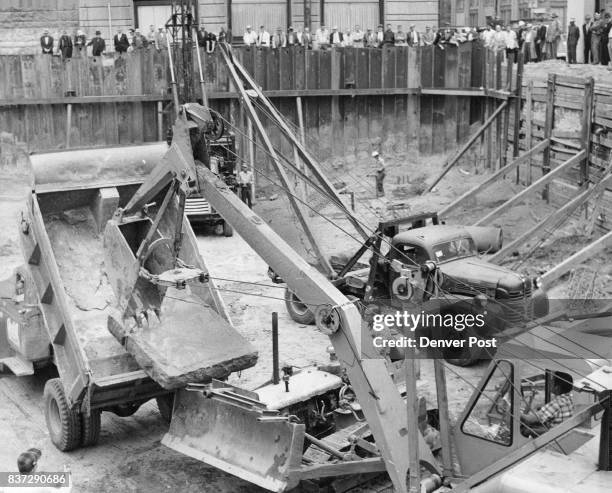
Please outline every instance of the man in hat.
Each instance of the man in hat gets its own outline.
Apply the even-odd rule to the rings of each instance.
[[[424,46],[429,46],[434,44],[435,36],[434,32],[432,30],[431,26],[427,25],[425,29],[425,31],[422,36],[422,41]]]
[[[92,55],[95,57],[101,56],[105,50],[105,42],[101,35],[101,31],[97,30],[94,37],[86,46],[92,46]]]
[[[292,26],[289,26],[287,34],[287,45],[290,46],[299,45],[300,43],[297,33]]]
[[[583,47],[584,61],[586,64],[590,63],[591,36],[591,31],[593,23],[590,15],[585,16],[585,21],[582,27],[583,41],[584,43]]]
[[[570,23],[568,27],[567,42],[567,60],[569,64],[573,64],[577,63],[576,56],[576,49],[580,36],[580,30],[575,23],[575,18],[571,18]]]
[[[386,175],[385,165],[384,161],[382,157],[378,151],[375,151],[371,154],[375,161],[375,172],[373,175],[375,177],[376,189],[376,196],[377,198],[381,197],[385,195],[384,188],[384,179]],[[372,174],[367,175],[372,176]]]
[[[418,47],[421,43],[420,44],[421,41],[420,34],[417,32],[415,24],[411,24],[407,35],[407,44],[410,46],[414,47]]]
[[[591,54],[592,64],[596,65],[600,64],[601,58],[601,42],[603,33],[605,28],[604,23],[599,12],[594,14],[594,20],[593,24],[591,28]]]
[[[253,45],[257,43],[257,34],[253,31],[251,26],[247,25],[245,31],[243,35],[243,40],[244,44],[248,46]]]
[[[328,47],[330,34],[328,30],[325,25],[321,25],[315,32],[315,37],[316,45],[319,47],[317,48],[324,49]]]
[[[573,387],[573,378],[570,374],[556,370],[552,375],[553,379],[551,392],[556,396],[547,403],[542,406],[537,410],[530,410],[520,415],[521,425],[530,436],[537,436],[543,433],[569,419],[574,415],[574,406],[572,393]]]
[[[158,29],[158,31],[155,35],[154,40],[156,49],[159,51],[166,49],[167,49],[167,35],[164,27],[160,26]],[[200,41],[198,38],[198,45],[201,46]]]
[[[338,47],[342,46],[343,38],[343,33],[339,31],[337,26],[333,26],[331,34],[330,32],[329,43],[329,44],[334,47]]]
[[[44,54],[53,54],[53,45],[54,41],[53,37],[49,35],[49,30],[45,29],[42,36],[41,35],[40,42],[43,55]]]
[[[248,205],[249,208],[252,208],[252,194],[253,178],[253,174],[248,168],[247,164],[243,163],[241,167],[241,171],[239,172],[237,181],[240,189],[240,197],[243,202]]]
[[[277,27],[275,34],[272,36],[271,43],[271,48],[276,49],[287,46],[287,39],[286,35],[281,27]]]
[[[74,41],[74,45],[78,53],[80,54],[86,50],[87,42],[85,33],[81,30],[79,29],[76,34],[75,37]]]
[[[257,46],[262,47],[269,47],[270,45],[270,35],[265,28],[264,25],[260,25],[259,30],[256,36],[256,42]]]
[[[115,51],[120,54],[125,53],[130,45],[128,38],[126,34],[121,31],[123,30],[119,28],[114,36],[113,40]]]
[[[560,23],[558,19],[558,14],[552,12],[552,20],[549,25],[546,34],[546,47],[547,53],[550,59],[555,60],[557,59],[558,47],[561,35],[561,27]]]
[[[383,30],[383,26],[384,25],[380,24],[377,26],[377,30],[375,34],[376,36],[376,47],[382,47],[383,44],[385,39],[385,33]]]
[[[64,59],[70,59],[72,56],[73,47],[72,38],[68,34],[66,30],[64,30],[61,37],[60,37],[58,45],[58,49]]]

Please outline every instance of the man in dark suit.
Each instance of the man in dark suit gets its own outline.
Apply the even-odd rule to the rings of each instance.
[[[576,64],[576,49],[580,36],[580,29],[576,26],[574,17],[572,18],[568,27],[567,42],[567,58],[568,63],[572,64]]]
[[[92,45],[92,55],[95,57],[101,56],[105,49],[105,42],[101,35],[101,31],[97,30],[95,36],[86,46]]]
[[[44,30],[43,36],[41,36],[40,41],[42,52],[44,54],[53,54],[53,45],[54,41],[53,37],[49,35],[49,31],[48,30]]]
[[[338,47],[342,46],[343,38],[343,33],[339,31],[337,26],[334,26],[329,36],[329,45]]]
[[[546,60],[547,56],[545,46],[546,42],[547,26],[546,24],[542,23],[539,27],[537,31],[536,42],[536,49],[538,57],[538,61]]]
[[[384,33],[383,40],[383,44],[386,45],[394,45],[395,43],[395,35],[393,31],[392,30],[391,24],[387,24],[387,28],[385,32]]]
[[[58,48],[61,53],[63,58],[68,59],[72,58],[73,45],[72,38],[68,35],[66,30],[64,30],[59,40]]]
[[[116,34],[115,34],[113,39],[114,43],[115,51],[121,54],[126,52],[129,46],[129,42],[126,34],[121,31],[123,30],[118,29]]]
[[[591,16],[587,15],[585,18],[585,22],[582,27],[583,40],[584,44],[583,48],[584,54],[584,63],[589,64],[590,62],[591,38],[591,33],[592,25]]]

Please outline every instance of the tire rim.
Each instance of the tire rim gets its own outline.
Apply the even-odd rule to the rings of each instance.
[[[62,425],[59,407],[56,400],[53,398],[50,399],[48,407],[49,425],[53,434],[53,435],[57,436],[61,434],[62,429]]]

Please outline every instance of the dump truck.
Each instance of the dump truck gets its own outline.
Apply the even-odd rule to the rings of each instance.
[[[31,155],[35,182],[18,225],[24,263],[0,284],[1,299],[0,310],[6,314],[0,327],[0,365],[18,375],[32,375],[38,367],[53,364],[59,376],[46,382],[44,394],[44,412],[52,442],[61,450],[66,451],[96,443],[100,432],[100,414],[105,410],[121,416],[130,416],[147,400],[156,399],[163,416],[169,421],[173,391],[187,383],[226,377],[232,372],[253,366],[258,354],[234,329],[212,280],[208,279],[205,265],[198,251],[194,233],[175,200],[164,200],[156,194],[134,215],[119,214],[134,197],[142,183],[159,164],[167,149],[165,143],[139,146],[97,149],[95,153],[90,151],[65,151]],[[176,275],[168,282],[145,283],[140,275],[158,276],[178,268],[167,257],[174,251],[188,267],[178,272],[196,275],[198,286],[188,287],[189,280]],[[144,340],[137,339],[144,324],[148,328]],[[166,213],[156,216],[163,203]]]

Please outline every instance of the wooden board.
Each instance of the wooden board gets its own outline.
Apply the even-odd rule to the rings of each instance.
[[[255,80],[260,87],[266,88],[266,75],[267,71],[266,66],[266,49],[260,48],[256,48],[254,55],[254,72]]]
[[[395,86],[396,70],[396,51],[395,47],[385,46],[382,50],[382,87],[387,88],[393,88],[397,86]]]
[[[380,88],[382,85],[382,55],[381,50],[375,49],[369,49],[369,88]]]
[[[294,69],[294,87],[298,90],[302,90],[306,88],[306,78],[305,74],[306,70],[305,63],[306,65],[305,51],[303,47],[295,47],[294,50],[293,71]]]
[[[395,87],[399,88],[403,88],[408,87],[408,72],[407,74],[408,66],[408,47],[401,46],[396,48],[395,53],[396,60],[395,61]]]
[[[331,52],[328,50],[319,50],[319,89],[331,89],[332,86],[331,81],[332,71],[332,67]]]
[[[279,50],[280,87],[281,90],[289,90],[295,88],[294,74],[293,59],[293,49],[286,47],[288,48],[280,48]]]
[[[319,51],[309,50],[306,53],[306,89],[317,89],[319,85],[318,72],[319,74]]]
[[[433,120],[433,96],[422,95],[420,99],[420,114],[419,137],[419,152],[426,155],[432,154],[433,148],[432,134]]]
[[[356,74],[355,87],[358,89],[364,89],[369,87],[369,70],[370,65],[369,60],[369,49],[363,48],[357,49],[356,58]]]
[[[420,51],[421,58],[420,63],[421,70],[420,75],[421,87],[426,88],[433,87],[434,52],[434,46],[424,46]]]

